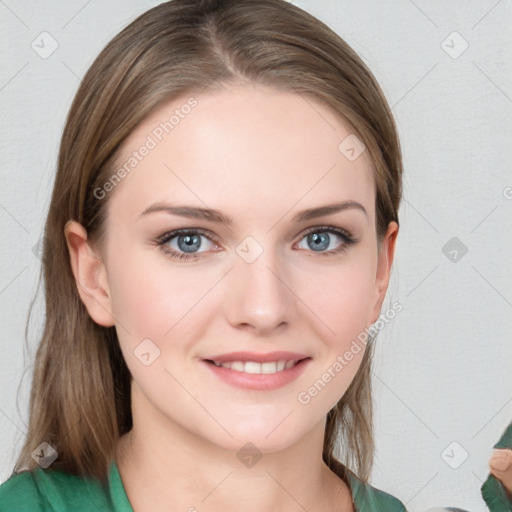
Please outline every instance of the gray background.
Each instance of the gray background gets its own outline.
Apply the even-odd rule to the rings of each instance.
[[[458,506],[473,511],[486,511],[479,489],[488,474],[487,462],[493,446],[512,417],[512,286],[510,260],[512,245],[512,146],[511,142],[512,86],[512,4],[510,0],[460,1],[294,1],[334,29],[357,51],[377,77],[389,101],[399,128],[405,163],[404,191],[400,232],[388,303],[399,300],[404,308],[379,335],[374,370],[377,454],[371,484],[399,497],[412,512],[439,505]],[[159,2],[132,0],[45,2],[0,0],[0,34],[2,45],[0,84],[0,153],[1,157],[0,220],[2,227],[0,293],[2,337],[0,405],[0,482],[10,475],[26,429],[28,397],[33,358],[45,310],[39,296],[30,330],[30,351],[24,349],[24,331],[29,303],[36,290],[40,266],[36,248],[48,206],[60,137],[69,105],[83,74],[104,45],[131,20]],[[52,49],[53,39],[59,46],[50,56],[43,53]]]

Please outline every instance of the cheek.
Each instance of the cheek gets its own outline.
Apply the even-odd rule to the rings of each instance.
[[[376,263],[370,252],[364,253],[360,252],[348,261],[335,267],[322,268],[318,266],[316,270],[304,273],[305,279],[300,281],[298,295],[306,308],[306,312],[316,318],[316,323],[329,338],[335,341],[341,349],[369,325],[373,309],[375,285],[375,272],[374,267]]]
[[[164,284],[162,279],[156,279],[156,272],[152,269],[138,263],[136,259],[129,259],[125,257],[120,261],[116,262],[116,267],[111,273],[110,285],[112,309],[113,314],[116,320],[124,330],[134,336],[152,338],[158,336],[164,327],[163,323],[165,319],[161,314],[162,308],[162,302],[166,299],[163,294]]]
[[[215,281],[199,270],[181,268],[163,258],[155,258],[152,251],[123,255],[109,272],[109,281],[111,296],[112,311],[117,323],[120,324],[120,341],[127,343],[129,339],[131,344],[136,344],[148,337],[160,346],[164,339],[179,331],[180,335],[190,316],[194,317],[194,309]]]
[[[370,321],[375,280],[370,261],[366,260],[354,265],[340,266],[335,273],[331,272],[316,276],[314,290],[311,286],[303,288],[304,301],[315,315],[310,314],[313,320],[309,323],[319,326],[316,335],[323,340],[323,344],[318,343],[319,351],[317,355],[321,363],[313,374],[304,379],[301,391],[297,396],[298,403],[304,406],[312,404],[317,414],[326,414],[343,396],[353,380],[362,362],[366,349],[367,338]],[[361,255],[361,260],[366,259]]]
[[[186,272],[163,262],[157,262],[147,254],[141,253],[137,255],[124,255],[116,264],[109,279],[112,301],[112,309],[116,322],[116,329],[122,353],[133,378],[151,395],[151,389],[174,389],[175,393],[180,393],[179,386],[172,388],[173,382],[163,370],[173,366],[172,362],[186,356],[187,340],[199,337],[202,318],[197,317],[199,308],[195,307],[211,285],[198,273]]]

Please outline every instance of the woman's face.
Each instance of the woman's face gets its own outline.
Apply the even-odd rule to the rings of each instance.
[[[262,87],[237,86],[191,97],[185,96],[156,110],[127,139],[113,174],[126,164],[123,171],[98,193],[108,200],[107,239],[102,249],[104,294],[97,299],[112,316],[109,325],[115,324],[122,351],[133,378],[132,398],[144,421],[178,427],[225,448],[237,450],[248,441],[265,453],[291,445],[320,423],[348,388],[361,362],[365,346],[357,337],[377,319],[384,296],[393,253],[395,228],[392,224],[379,256],[377,247],[373,174],[367,152],[355,144],[350,129],[323,106],[306,97]],[[251,352],[250,361],[269,354],[272,361],[308,358],[290,369],[235,363],[235,369],[219,368],[208,361],[233,352]],[[341,202],[345,207],[328,212],[306,213]],[[242,360],[243,355],[226,356],[226,360]],[[249,373],[278,370],[276,374]],[[279,350],[294,353],[272,355]]]

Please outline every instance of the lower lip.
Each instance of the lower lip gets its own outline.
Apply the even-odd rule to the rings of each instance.
[[[226,382],[232,385],[240,388],[265,391],[275,390],[288,384],[298,378],[312,359],[308,358],[300,361],[291,368],[276,372],[272,374],[252,374],[238,371],[216,365],[203,360],[202,363],[206,365],[213,373]]]

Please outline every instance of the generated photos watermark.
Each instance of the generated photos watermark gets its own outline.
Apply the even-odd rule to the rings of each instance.
[[[191,112],[198,104],[198,100],[192,96],[183,104],[178,108],[174,109],[174,113],[165,121],[156,126],[146,138],[143,144],[137,150],[133,151],[131,155],[112,175],[102,186],[94,189],[93,194],[96,199],[101,200],[119,184],[126,176],[132,172],[145,157],[163,141],[165,137],[175,129]]]
[[[378,320],[371,326],[366,328],[361,332],[352,341],[349,349],[342,354],[339,354],[336,359],[326,370],[309,388],[298,393],[297,398],[300,404],[305,405],[309,404],[313,398],[317,396],[327,385],[332,380],[341,372],[366,345],[369,337],[374,336],[379,332],[382,331],[403,308],[402,304],[397,301],[384,313],[380,315]]]

